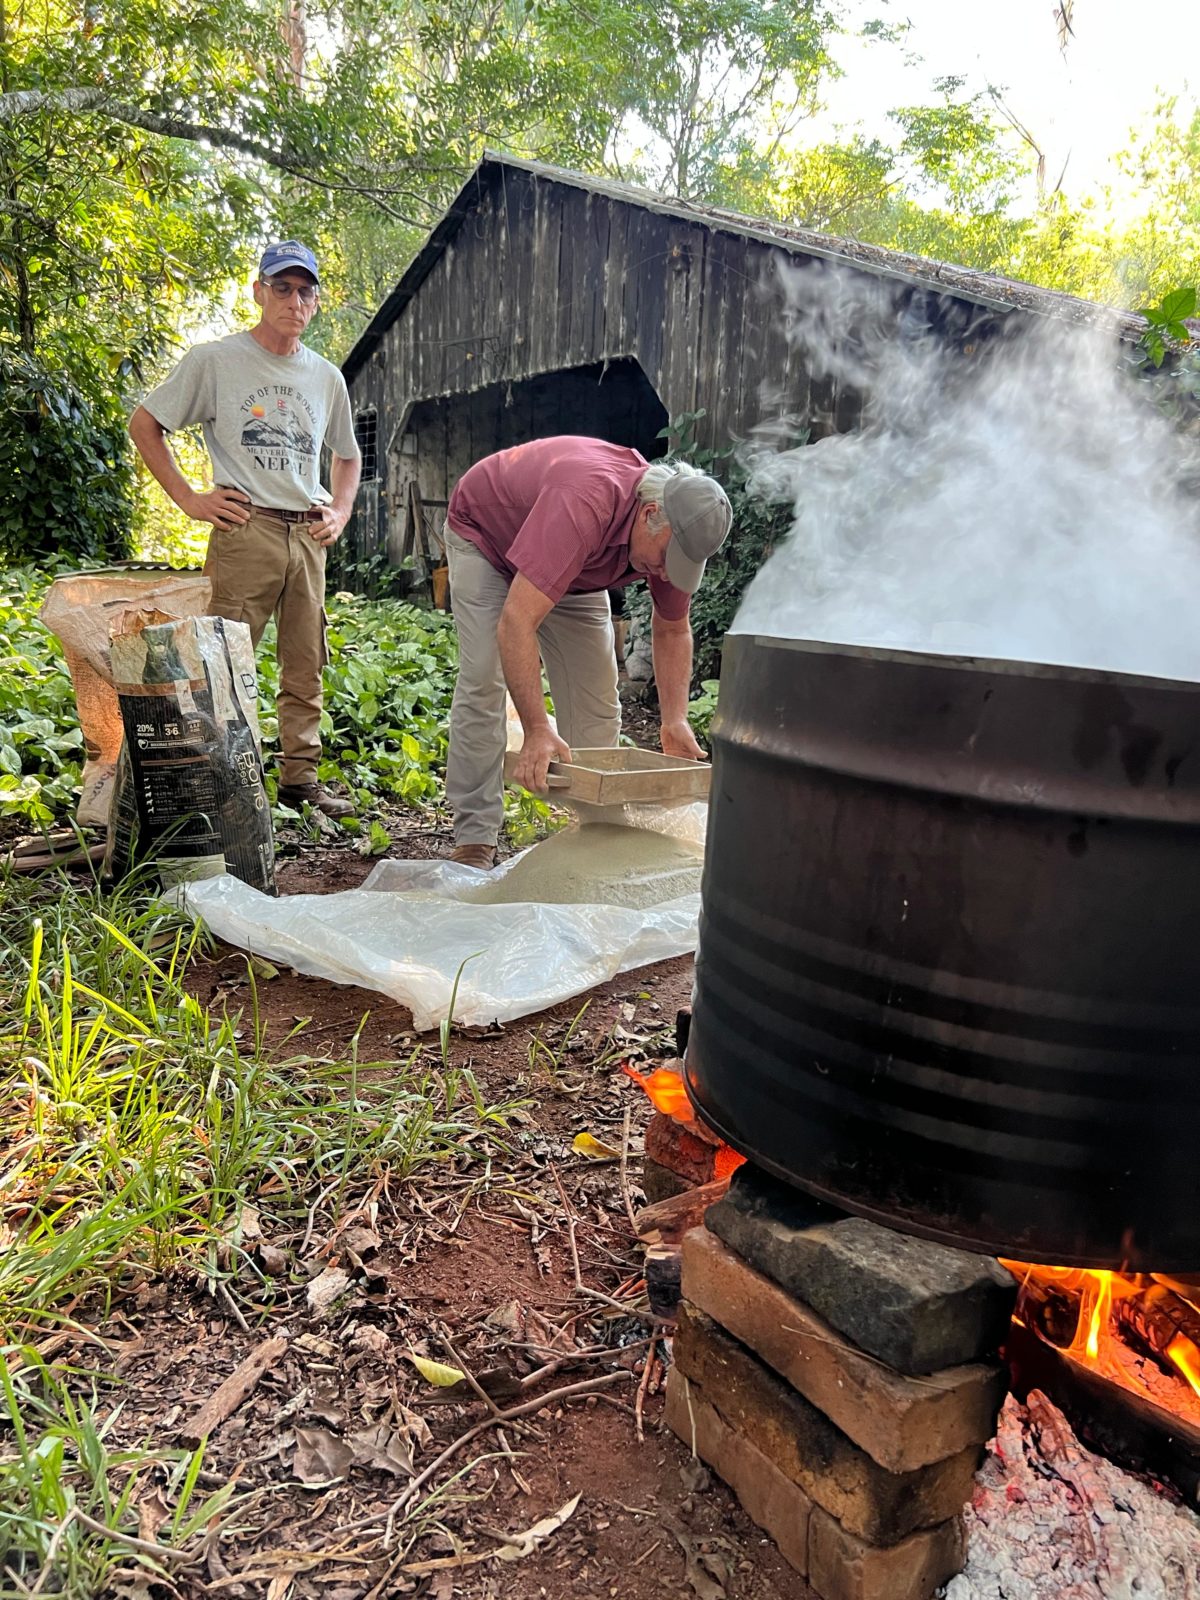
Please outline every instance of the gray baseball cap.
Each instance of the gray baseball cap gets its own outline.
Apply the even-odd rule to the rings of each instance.
[[[703,576],[706,560],[720,549],[729,534],[732,522],[732,510],[725,492],[716,480],[704,474],[679,474],[668,480],[662,492],[662,509],[672,532],[664,553],[667,576],[672,585],[690,595],[698,590]]]

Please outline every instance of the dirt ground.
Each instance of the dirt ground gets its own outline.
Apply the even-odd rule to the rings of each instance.
[[[628,973],[598,989],[563,1049],[582,998],[503,1028],[454,1031],[449,1060],[473,1071],[488,1102],[524,1101],[516,1122],[489,1148],[490,1167],[375,1186],[327,1238],[274,1232],[268,1195],[247,1223],[261,1269],[275,1271],[270,1294],[242,1296],[241,1310],[182,1282],[145,1285],[98,1330],[113,1343],[113,1441],[175,1443],[188,1419],[251,1351],[276,1334],[287,1337],[252,1394],[211,1434],[201,1486],[213,1490],[236,1475],[241,1504],[224,1517],[204,1575],[179,1574],[175,1595],[351,1600],[410,1594],[441,1600],[607,1600],[678,1596],[725,1600],[808,1600],[809,1591],[720,1486],[661,1425],[662,1383],[670,1352],[669,1328],[650,1321],[628,1207],[640,1204],[640,1141],[650,1104],[616,1064],[621,1053],[652,1062],[672,1053],[676,1012],[690,1000],[690,958]],[[382,996],[284,972],[256,983],[269,1047],[338,1059],[354,1037],[367,1074],[387,1072],[422,1046],[441,1065],[437,1037],[415,1038],[407,1010]],[[413,1368],[412,1354],[467,1368],[502,1410],[592,1379],[605,1385],[480,1432],[413,1494],[409,1488],[447,1446],[489,1415],[482,1397],[433,1387]],[[280,892],[330,892],[360,882],[373,864],[348,842],[284,840],[279,863]],[[244,1010],[250,993],[245,957],[223,949],[195,969],[193,990],[215,1009]],[[449,846],[444,828],[409,816],[388,817],[395,855],[437,855]],[[620,1152],[629,1114],[628,1163],[588,1159],[571,1146],[581,1131]],[[314,1278],[344,1272],[343,1291],[323,1310],[313,1309]],[[501,1542],[566,1509],[562,1526],[515,1546]],[[153,1595],[131,1577],[115,1594]],[[584,1292],[575,1287],[571,1214]],[[154,1484],[140,1487],[153,1529]]]

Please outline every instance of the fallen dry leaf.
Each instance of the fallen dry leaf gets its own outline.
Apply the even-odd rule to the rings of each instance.
[[[350,1274],[340,1268],[328,1267],[309,1283],[307,1290],[307,1302],[310,1309],[317,1313],[324,1313],[346,1290],[350,1284]]]
[[[475,1373],[475,1381],[489,1397],[498,1402],[509,1402],[522,1393],[520,1381],[508,1367],[497,1367]],[[474,1399],[478,1398],[474,1387],[463,1374],[462,1380],[442,1388],[428,1398],[429,1403],[469,1403]]]
[[[447,1388],[454,1384],[465,1383],[465,1376],[460,1369],[410,1353],[408,1358],[427,1382],[439,1388]]]
[[[351,1434],[348,1441],[357,1464],[404,1478],[411,1477],[414,1471],[411,1443],[402,1432],[389,1428],[385,1423],[379,1423],[370,1428]]]
[[[589,1132],[583,1131],[576,1135],[572,1142],[572,1150],[592,1160],[620,1160],[620,1151],[598,1139]]]
[[[668,1521],[667,1526],[679,1544],[685,1556],[685,1578],[699,1600],[726,1600],[726,1585],[714,1576],[712,1568],[715,1564],[719,1570],[724,1571],[724,1563],[711,1562],[699,1549],[697,1541],[676,1524]]]
[[[382,1356],[390,1352],[392,1345],[392,1341],[384,1330],[369,1324],[364,1324],[357,1327],[354,1331],[352,1342],[356,1349],[373,1355]]]
[[[485,1320],[485,1324],[511,1334],[514,1339],[523,1339],[525,1335],[525,1317],[520,1303],[517,1299],[512,1299],[495,1308]]]
[[[292,1468],[294,1477],[306,1488],[325,1487],[345,1479],[356,1457],[346,1442],[324,1429],[295,1427],[296,1448]]]
[[[573,1514],[580,1503],[581,1494],[577,1494],[555,1512],[544,1518],[522,1533],[505,1536],[506,1544],[495,1554],[500,1561],[510,1562],[520,1560],[532,1554],[554,1534]]]
[[[107,1575],[107,1592],[116,1600],[155,1600],[154,1592],[151,1586],[156,1580],[154,1575],[142,1568],[117,1568]]]
[[[159,1487],[155,1487],[138,1500],[138,1537],[144,1541],[151,1543],[157,1542],[157,1535],[160,1528],[170,1515],[170,1510]]]
[[[271,1276],[281,1276],[288,1271],[290,1263],[290,1257],[288,1252],[266,1242],[260,1242],[258,1246],[258,1256],[259,1262],[265,1272]]]
[[[328,1360],[335,1358],[339,1353],[339,1346],[331,1341],[306,1332],[294,1339],[292,1345],[293,1350]]]
[[[432,1431],[424,1417],[406,1407],[398,1401],[393,1401],[392,1414],[397,1426],[418,1449],[433,1443]]]
[[[366,1226],[355,1226],[346,1230],[336,1241],[337,1245],[348,1249],[361,1259],[368,1257],[378,1252],[382,1245],[382,1240],[379,1234]]]

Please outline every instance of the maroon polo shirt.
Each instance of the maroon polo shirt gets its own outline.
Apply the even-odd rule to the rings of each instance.
[[[568,593],[591,593],[624,586],[643,576],[629,567],[629,538],[638,508],[636,488],[649,463],[638,451],[583,436],[557,436],[520,445],[484,458],[469,469],[455,486],[446,515],[453,530],[476,546],[497,571],[510,579],[518,573],[556,604]],[[661,578],[648,578],[655,610],[668,621],[687,617],[691,597]]]

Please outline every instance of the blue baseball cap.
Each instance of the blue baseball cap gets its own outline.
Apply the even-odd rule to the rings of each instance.
[[[315,256],[310,248],[297,240],[289,240],[272,244],[266,249],[260,261],[259,272],[260,279],[267,279],[288,268],[299,268],[308,272],[319,284],[319,276]]]

